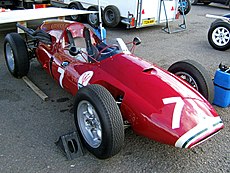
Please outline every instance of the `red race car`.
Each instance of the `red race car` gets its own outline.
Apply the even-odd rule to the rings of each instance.
[[[18,33],[11,33],[6,35],[4,45],[5,57],[8,68],[11,74],[15,77],[20,78],[28,74],[30,63],[30,59],[36,57],[43,67],[59,84],[63,88],[76,97],[74,104],[74,116],[77,129],[86,148],[98,158],[105,159],[117,154],[122,148],[124,140],[124,127],[128,125],[138,134],[157,141],[163,143],[182,148],[191,148],[202,142],[218,132],[223,126],[223,122],[214,109],[208,101],[212,102],[213,98],[213,83],[206,71],[201,65],[191,60],[179,61],[169,67],[168,71],[161,68],[133,55],[133,50],[136,45],[140,44],[140,40],[135,37],[132,43],[131,53],[122,39],[117,39],[118,44],[106,44],[98,38],[92,29],[81,23],[66,21],[49,20],[42,23],[35,31],[18,25],[22,29],[33,39],[31,40],[24,40]]]

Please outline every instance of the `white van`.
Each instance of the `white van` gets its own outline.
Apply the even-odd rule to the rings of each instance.
[[[178,0],[120,0],[100,0],[100,4],[102,11],[102,18],[105,25],[109,27],[115,27],[121,22],[127,25],[128,28],[132,28],[134,27],[138,28],[143,27],[150,26],[165,22],[166,20],[171,21],[175,20],[178,12]],[[93,10],[98,10],[98,0],[77,0],[79,1],[73,0],[51,0],[51,3],[53,6],[66,7],[74,9],[79,9],[84,10],[82,9]],[[94,25],[98,22],[98,18],[96,14],[92,14],[87,16],[88,22],[92,25]]]

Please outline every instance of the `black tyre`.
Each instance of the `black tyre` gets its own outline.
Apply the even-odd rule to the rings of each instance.
[[[204,5],[208,5],[212,2],[210,1],[206,1],[202,3],[204,3]]]
[[[29,2],[24,2],[23,5],[25,9],[33,9],[33,4],[35,3]]]
[[[4,50],[5,58],[8,69],[13,76],[17,78],[20,78],[28,74],[30,64],[29,59],[27,47],[25,42],[21,36],[17,33],[11,33],[6,35],[4,43]]]
[[[83,10],[84,9],[81,3],[79,2],[74,2],[70,4],[68,8],[76,10]],[[82,15],[72,15],[70,16],[71,20],[76,21],[81,21],[82,19]]]
[[[119,24],[121,19],[120,17],[120,13],[119,9],[116,6],[110,5],[108,6],[104,9],[104,11],[103,20],[106,26],[111,27],[115,27]]]
[[[178,10],[182,16],[183,14],[184,11],[184,15],[185,15],[189,13],[191,9],[191,5],[190,0],[179,0],[179,5],[180,3]]]
[[[209,75],[207,71],[202,65],[195,61],[191,60],[183,60],[185,61],[180,61],[173,64],[169,67],[168,71],[180,77],[186,81],[193,87],[197,90],[211,103],[213,102],[214,96],[214,86],[212,80]]]
[[[119,109],[114,99],[110,93],[103,87],[99,85],[90,85],[80,89],[76,95],[76,99],[74,105],[74,117],[76,126],[79,132],[83,142],[88,150],[97,157],[101,159],[105,159],[111,157],[116,154],[120,151],[123,145],[124,141],[124,130],[122,117]]]
[[[98,27],[99,25],[99,14],[97,13],[90,13],[92,14],[88,14],[87,17],[87,21],[90,25],[94,27]],[[90,6],[88,9],[88,11],[98,11],[98,7],[96,6]]]
[[[208,32],[208,40],[211,46],[215,49],[223,51],[229,49],[230,47],[230,24],[221,20],[217,20],[212,23]]]
[[[196,5],[198,2],[198,0],[190,0],[190,2],[192,5]]]

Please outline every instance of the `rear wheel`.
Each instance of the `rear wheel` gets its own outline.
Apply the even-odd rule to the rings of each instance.
[[[4,43],[4,50],[5,58],[8,69],[13,76],[17,78],[20,78],[26,75],[28,75],[27,74],[29,70],[29,59],[27,47],[25,42],[21,36],[17,33],[11,33],[6,35]]]
[[[70,10],[71,9],[78,10],[83,10],[84,9],[80,2],[75,2],[69,5]],[[81,21],[82,17],[81,15],[72,15],[70,16],[71,20],[77,21]]]
[[[221,20],[216,20],[211,26],[208,33],[208,40],[211,46],[215,49],[223,51],[226,50],[230,48],[230,24]]]
[[[88,150],[97,157],[101,159],[105,159],[111,157],[116,154],[120,151],[123,145],[124,141],[124,130],[122,117],[119,109],[114,99],[110,93],[103,87],[99,85],[90,85],[80,89],[77,94],[76,99],[74,105],[74,113],[75,123],[83,142]]]
[[[207,71],[202,65],[195,61],[191,60],[183,60],[185,61],[180,61],[173,64],[169,67],[168,71],[176,75],[186,81],[194,88],[200,92],[210,103],[212,103],[214,98],[214,86],[212,81]]]
[[[110,5],[108,6],[104,9],[104,11],[103,20],[106,26],[111,27],[115,27],[119,24],[121,19],[120,18],[120,13],[119,9],[116,6]]]

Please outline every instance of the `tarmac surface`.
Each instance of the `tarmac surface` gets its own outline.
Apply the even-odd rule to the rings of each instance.
[[[73,103],[74,97],[60,88],[42,68],[36,60],[32,60],[30,70],[28,76],[39,88],[49,96],[49,101],[43,101],[27,86],[23,80],[13,78],[8,71],[6,67],[3,52],[3,48],[4,36],[10,32],[14,32],[14,25],[11,24],[7,25],[0,25],[0,116],[0,173],[7,173],[92,173],[125,173],[143,172],[150,173],[230,173],[230,107],[226,108],[222,108],[214,106],[224,122],[225,128],[215,136],[202,144],[192,149],[181,149],[158,143],[133,133],[131,129],[125,130],[125,143],[121,152],[110,159],[104,160],[99,160],[86,151],[85,155],[70,161],[64,156],[55,143],[61,135],[66,134],[75,130],[73,119]],[[192,7],[192,9],[187,16],[187,28],[185,31],[171,34],[164,33],[161,29],[164,25],[156,26],[147,28],[126,30],[122,25],[117,28],[107,29],[107,42],[112,42],[117,37],[121,37],[126,42],[130,41],[136,36],[142,39],[142,44],[136,48],[136,55],[167,69],[173,63],[180,60],[189,59],[195,60],[202,64],[209,72],[212,78],[220,62],[230,65],[230,50],[222,52],[213,49],[209,44],[207,38],[207,33],[210,26],[214,19],[206,18],[205,15],[210,14],[223,15],[229,13],[229,8],[215,4],[210,6],[197,5]],[[179,24],[177,20],[169,24],[175,30]],[[31,25],[40,24],[32,22]]]

